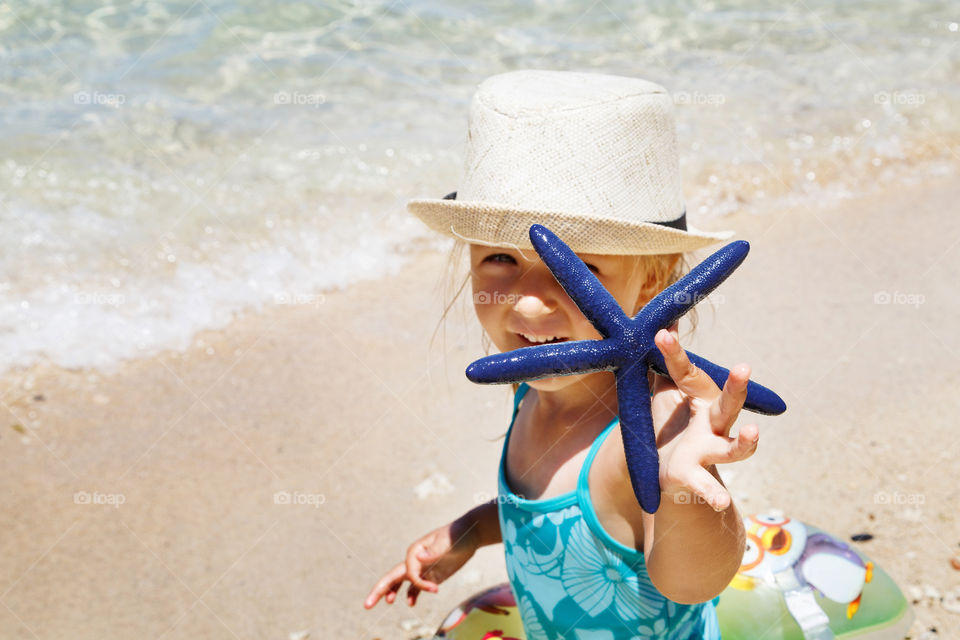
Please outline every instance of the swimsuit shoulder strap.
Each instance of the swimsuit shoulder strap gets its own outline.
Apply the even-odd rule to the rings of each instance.
[[[515,393],[514,400],[514,407],[513,411],[514,419],[519,409],[519,406],[522,400],[530,388],[528,384],[524,382],[519,385]]]
[[[599,519],[590,495],[589,484],[589,472],[593,462],[601,446],[620,421],[615,417],[594,441],[582,466],[578,480],[577,494],[583,517],[588,527],[607,549],[614,550],[631,563],[645,563],[645,557],[642,549],[635,549],[627,546],[612,537],[604,528]]]
[[[581,468],[578,480],[578,488],[588,500],[590,495],[587,490],[588,478],[589,470],[602,444],[620,421],[618,417],[614,417],[597,437],[592,444],[585,460]]]

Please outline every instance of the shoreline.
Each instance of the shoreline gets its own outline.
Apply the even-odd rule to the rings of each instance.
[[[424,250],[395,274],[324,294],[323,304],[280,307],[241,315],[226,329],[199,333],[190,349],[123,363],[114,373],[70,372],[44,365],[7,373],[0,381],[6,423],[0,430],[8,481],[1,511],[6,532],[1,572],[9,578],[0,625],[21,637],[71,635],[75,638],[144,635],[174,637],[284,637],[295,632],[392,638],[434,627],[464,597],[506,577],[499,549],[485,549],[435,595],[410,609],[404,604],[364,611],[360,602],[377,577],[399,560],[410,541],[496,493],[496,468],[511,401],[502,388],[479,389],[464,379],[462,369],[482,352],[478,325],[455,310],[432,348],[428,346],[443,304],[436,284],[446,256]],[[950,567],[950,553],[960,552],[960,523],[952,488],[960,483],[950,419],[960,407],[957,395],[960,307],[951,284],[959,280],[960,222],[953,216],[960,188],[946,179],[830,205],[767,216],[735,214],[709,222],[752,242],[751,256],[720,290],[712,312],[701,308],[699,329],[684,345],[720,363],[751,362],[755,379],[781,393],[789,407],[782,418],[758,417],[762,442],[752,460],[720,469],[743,514],[774,507],[847,540],[853,533],[870,532],[874,540],[855,544],[908,591],[912,585],[933,585],[941,592],[960,587],[960,573]],[[953,629],[960,619],[937,605],[916,605],[913,638],[931,626]]]
[[[51,329],[40,320],[45,310],[59,316],[58,302],[32,300],[26,291],[23,300],[38,316],[11,317],[7,331],[6,357],[17,363],[0,372],[0,379],[29,375],[32,370],[114,372],[131,362],[156,358],[168,353],[183,352],[194,346],[198,336],[229,332],[233,324],[248,316],[269,315],[284,304],[308,304],[331,293],[348,291],[361,282],[381,280],[394,274],[424,254],[442,252],[437,237],[411,215],[405,213],[399,234],[403,241],[378,245],[380,249],[362,260],[351,260],[352,249],[344,246],[329,263],[311,265],[309,271],[325,273],[328,267],[354,269],[359,279],[345,284],[344,276],[303,281],[302,273],[290,283],[278,274],[276,265],[261,264],[273,286],[262,286],[259,294],[238,293],[206,307],[209,296],[201,296],[199,305],[192,297],[196,290],[172,293],[173,283],[156,280],[139,292],[70,283],[76,290],[73,296],[73,323]],[[693,222],[704,228],[723,227],[730,220],[776,219],[780,211],[804,210],[813,206],[842,209],[851,200],[850,191],[858,192],[857,200],[881,197],[884,193],[915,189],[917,184],[937,183],[960,171],[960,163],[950,163],[946,159],[923,155],[873,167],[855,183],[843,186],[833,183],[811,190],[793,182],[789,176],[774,176],[766,166],[737,165],[732,175],[717,171],[691,176],[690,184],[751,183],[750,176],[764,175],[763,189],[753,185],[758,191],[722,190],[714,194],[696,193],[687,203],[688,211],[697,210],[700,217]],[[147,294],[160,285],[164,294],[151,297],[171,315],[166,324],[154,313],[139,317],[140,325],[133,327],[128,318],[110,316],[111,307],[144,304],[151,296]],[[382,198],[363,205],[378,211],[404,211],[402,199]],[[38,357],[35,342],[20,331],[38,325],[47,329],[43,355]],[[177,262],[178,269],[222,271],[223,265],[217,262],[193,263],[187,260]],[[11,343],[29,344],[31,364],[20,364],[25,354],[10,348]],[[58,341],[65,329],[70,338],[84,333],[97,334],[93,342],[74,339]],[[110,324],[121,327],[119,341],[99,329]],[[155,342],[134,344],[133,335],[142,333],[153,334]],[[952,148],[945,140],[937,138],[920,148]],[[211,279],[202,291],[219,290],[220,286]],[[175,326],[172,332],[158,331],[157,323]],[[316,249],[323,243],[314,236],[307,244]],[[290,256],[293,263],[305,268],[306,260]],[[375,254],[380,262],[375,267],[370,265],[370,256]],[[235,283],[226,279],[218,284],[230,289]],[[92,319],[90,310],[108,314]],[[233,280],[243,280],[246,276],[236,272]],[[893,187],[878,186],[884,181],[895,183]],[[407,225],[419,226],[422,236]],[[316,282],[328,282],[328,289]],[[183,304],[188,299],[196,304]],[[255,267],[250,275],[259,273]]]

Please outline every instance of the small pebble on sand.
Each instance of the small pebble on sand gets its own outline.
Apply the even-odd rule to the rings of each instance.
[[[941,603],[943,609],[951,613],[960,614],[960,588],[955,588],[944,593]]]
[[[910,585],[907,589],[907,595],[910,600],[913,604],[918,604],[923,597],[923,592],[921,588],[917,585]]]
[[[419,619],[409,619],[401,622],[400,625],[402,629],[406,632],[406,637],[411,639],[424,637],[428,638],[433,636],[433,629],[429,628]]]
[[[907,594],[911,602],[916,605],[923,605],[932,606],[942,604],[942,599],[940,591],[932,585],[926,584],[922,585],[912,585],[907,588]],[[953,592],[948,592],[948,596],[953,594]],[[956,594],[960,597],[960,591]]]
[[[921,522],[923,518],[922,511],[918,508],[906,508],[897,514],[897,518],[910,522]]]
[[[454,487],[447,476],[439,472],[435,472],[418,484],[412,489],[420,500],[424,500],[432,496],[441,496],[453,493]]]
[[[466,585],[477,585],[481,584],[483,576],[480,571],[473,569],[475,570],[468,570],[464,571],[462,575],[461,582]]]

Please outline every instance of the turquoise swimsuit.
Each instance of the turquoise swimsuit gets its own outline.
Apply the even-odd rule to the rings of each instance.
[[[587,479],[590,466],[601,444],[617,424],[615,418],[594,441],[580,472],[576,490],[547,499],[528,500],[514,494],[506,484],[506,458],[507,448],[520,403],[529,386],[522,383],[515,396],[513,417],[504,444],[499,473],[499,516],[509,579],[521,615],[528,640],[555,639],[577,640],[660,639],[680,640],[699,639],[715,640],[720,638],[715,606],[718,600],[692,605],[675,604],[659,593],[650,581],[643,553],[617,542],[601,527],[590,498]]]

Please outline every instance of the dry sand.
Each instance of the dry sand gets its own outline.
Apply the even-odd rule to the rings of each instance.
[[[0,452],[4,469],[0,502],[0,638],[289,638],[401,638],[438,625],[444,613],[469,594],[505,577],[499,548],[485,549],[437,594],[422,596],[420,605],[362,609],[362,599],[376,578],[400,558],[409,542],[495,492],[496,466],[510,408],[507,389],[473,387],[461,375],[466,364],[480,354],[479,328],[471,318],[451,317],[445,342],[429,343],[442,304],[436,285],[445,257],[429,252],[418,256],[400,274],[328,294],[320,304],[278,307],[240,318],[225,331],[203,334],[189,351],[129,362],[111,373],[63,371],[41,366],[7,375],[1,388]],[[780,391],[790,407],[784,417],[760,419],[761,443],[754,459],[722,470],[743,512],[776,507],[840,536],[869,531],[875,539],[858,545],[903,586],[928,585],[942,593],[960,587],[960,572],[950,567],[950,556],[960,551],[956,415],[960,415],[960,302],[955,292],[960,276],[960,187],[945,181],[849,201],[838,207],[723,219],[753,244],[750,257],[719,293],[713,312],[705,308],[690,348],[721,363],[751,362],[755,379]],[[918,603],[912,636],[960,637],[960,616],[930,601]]]

